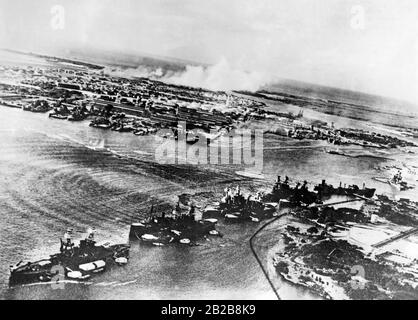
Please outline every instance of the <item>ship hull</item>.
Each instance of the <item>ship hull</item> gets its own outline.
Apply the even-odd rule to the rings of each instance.
[[[91,275],[105,271],[107,268],[119,264],[115,261],[119,258],[129,258],[129,245],[120,244],[107,247],[99,246],[83,247],[85,248],[75,247],[72,253],[59,253],[51,256],[47,259],[33,262],[18,266],[11,270],[11,274],[9,280],[9,286],[13,286],[32,283],[53,281],[54,279],[59,280],[65,279],[78,280],[88,279]]]

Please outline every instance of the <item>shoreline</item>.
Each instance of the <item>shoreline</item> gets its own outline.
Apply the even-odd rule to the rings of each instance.
[[[280,276],[282,280],[305,289],[313,294],[325,299],[349,300],[356,299],[386,299],[390,299],[394,296],[399,297],[412,295],[418,283],[403,273],[411,272],[417,276],[416,272],[407,265],[404,271],[396,267],[397,259],[391,262],[383,260],[385,256],[377,260],[362,252],[362,248],[332,236],[315,239],[313,234],[309,235],[306,231],[308,227],[317,226],[313,223],[309,223],[303,219],[292,215],[287,224],[281,228],[281,238],[273,249],[272,256],[274,270]],[[332,259],[336,265],[330,269],[324,265],[324,261],[320,263],[306,263],[306,257],[310,261],[313,257],[305,254],[305,247],[310,248],[307,252],[316,252],[321,255],[325,254],[323,250],[329,245],[333,244],[334,248],[329,254],[330,256],[336,250],[348,250],[343,256],[333,254]],[[349,273],[343,273],[340,264],[354,254],[358,256],[354,262],[348,263]],[[375,278],[373,270],[381,270],[383,280]],[[319,246],[324,249],[314,249]]]

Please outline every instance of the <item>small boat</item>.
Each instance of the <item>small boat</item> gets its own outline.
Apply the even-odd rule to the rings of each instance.
[[[235,173],[238,175],[250,178],[262,180],[265,180],[265,178],[263,174],[262,173],[258,173],[246,171],[236,171]]]
[[[101,124],[94,125],[92,126],[98,128],[103,129],[110,129],[111,127],[111,125],[109,124],[103,124],[105,123]]]
[[[50,113],[49,116],[51,118],[57,119],[64,120],[68,118],[68,116],[55,113]]]
[[[329,154],[340,155],[346,155],[338,149],[325,149],[325,152]]]
[[[239,217],[239,214],[225,214],[225,219],[229,221],[238,221]]]

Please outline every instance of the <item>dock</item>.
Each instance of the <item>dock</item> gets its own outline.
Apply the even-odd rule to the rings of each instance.
[[[372,245],[372,247],[377,248],[379,248],[387,245],[394,242],[410,236],[416,233],[418,233],[418,226],[417,228],[413,228],[402,232],[389,238]]]

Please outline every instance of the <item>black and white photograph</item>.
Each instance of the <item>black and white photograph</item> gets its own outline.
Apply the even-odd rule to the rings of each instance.
[[[0,300],[133,300],[178,301],[158,309],[156,316],[239,315],[256,316],[254,300],[418,300],[418,1],[407,0],[0,0]],[[182,300],[219,301],[202,307],[181,305]],[[226,305],[221,301],[238,301]]]

